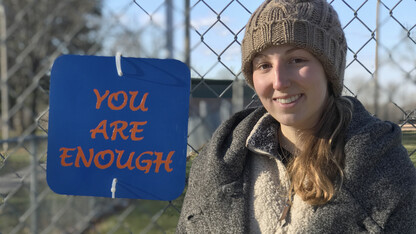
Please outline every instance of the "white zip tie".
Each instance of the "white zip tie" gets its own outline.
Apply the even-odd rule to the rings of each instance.
[[[112,199],[116,198],[115,197],[116,188],[117,178],[114,178],[112,182],[111,191],[112,195]]]
[[[123,74],[121,67],[121,52],[117,52],[115,57],[116,63],[117,72],[120,77],[124,75]]]

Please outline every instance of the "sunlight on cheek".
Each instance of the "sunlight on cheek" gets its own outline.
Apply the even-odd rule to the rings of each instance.
[[[272,82],[265,77],[258,77],[255,79],[253,79],[254,87],[255,91],[260,97],[261,99],[261,96],[265,96],[272,95],[274,89],[273,88]]]
[[[304,79],[312,78],[316,77],[317,72],[315,68],[308,66],[307,66],[303,67],[303,68],[299,70],[299,75]]]
[[[308,67],[303,67],[303,68],[299,70],[299,77],[306,82],[314,83],[316,82],[320,82],[323,80],[325,80],[326,82],[324,83],[327,83],[327,80],[326,76],[322,69],[318,67],[310,66],[306,66]]]

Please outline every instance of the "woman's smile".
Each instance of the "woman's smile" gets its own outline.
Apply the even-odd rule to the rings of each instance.
[[[301,98],[302,95],[300,94],[298,94],[296,95],[284,97],[279,97],[272,99],[278,102],[279,103],[284,104],[288,104],[293,103]]]

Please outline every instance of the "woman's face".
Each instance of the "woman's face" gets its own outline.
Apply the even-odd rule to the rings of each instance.
[[[324,70],[319,60],[306,50],[288,45],[281,45],[267,48],[256,56],[253,61],[253,81],[255,90],[266,110],[281,124],[282,128],[287,127],[299,130],[312,128],[318,122],[325,105],[328,94],[327,81]]]

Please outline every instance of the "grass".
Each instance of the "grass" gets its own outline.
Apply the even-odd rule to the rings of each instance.
[[[123,223],[117,231],[117,233],[123,234],[124,233],[139,232],[145,230],[150,234],[175,233],[176,228],[179,218],[181,208],[186,190],[186,187],[183,194],[171,203],[164,201],[136,200],[132,203],[135,207],[134,211],[121,223]],[[100,233],[107,233],[117,224],[122,211],[119,213],[115,214],[102,222],[97,224],[91,232],[87,232],[87,234]],[[193,157],[187,163],[186,174],[188,177]],[[161,211],[164,210],[163,214],[159,218],[157,213]],[[151,219],[156,218],[155,221]]]
[[[2,154],[5,159],[7,160],[2,159],[0,163],[0,176],[11,173],[16,172],[30,165],[30,156],[28,152],[22,148],[11,154]]]
[[[407,150],[409,155],[410,155],[410,158],[415,166],[416,166],[416,131],[404,131],[403,134],[402,143]]]
[[[110,231],[121,222],[121,224],[116,233],[130,233],[131,230],[134,233],[145,230],[149,233],[174,233],[179,219],[179,212],[167,202],[161,201],[156,201],[136,200],[131,203],[135,208],[132,213],[129,214],[125,220],[121,221],[118,220],[122,214],[122,212],[115,214],[99,223],[95,225],[94,229],[86,233],[106,233]],[[180,208],[181,204],[174,204],[178,202],[173,200],[173,206]],[[164,213],[160,217],[158,212],[164,210]],[[180,198],[177,200],[181,200],[184,198]]]

